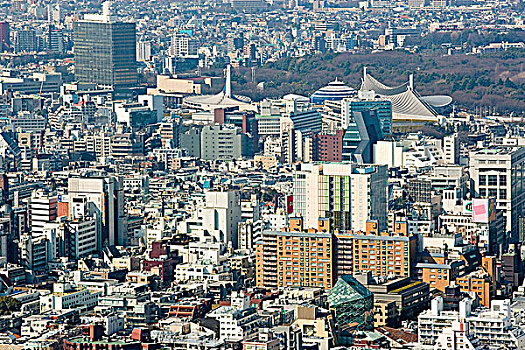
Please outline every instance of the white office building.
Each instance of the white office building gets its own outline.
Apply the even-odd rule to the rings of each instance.
[[[514,237],[518,237],[519,229],[519,218],[524,216],[525,212],[525,185],[523,177],[525,170],[525,148],[521,147],[500,147],[473,151],[470,155],[470,175],[472,182],[472,192],[473,198],[496,198],[496,210],[502,210],[506,221],[506,231],[511,232]]]
[[[219,323],[219,339],[222,340],[235,342],[240,341],[249,337],[257,332],[260,325],[260,317],[254,308],[247,308],[243,310],[238,310],[230,306],[221,306],[208,314],[209,317],[216,319]]]
[[[241,220],[241,211],[239,193],[235,191],[226,191],[222,192],[216,191],[206,192],[205,205],[197,210],[197,217],[202,223],[202,228],[215,237],[216,241],[237,248],[238,244],[238,224]]]

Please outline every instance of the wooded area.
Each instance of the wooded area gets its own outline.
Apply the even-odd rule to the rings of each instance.
[[[298,58],[284,58],[276,62],[270,63],[256,69],[253,83],[250,68],[241,68],[234,70],[233,81],[233,89],[236,93],[249,96],[256,101],[266,98],[277,98],[289,93],[308,95],[337,78],[358,90],[363,67],[368,66],[370,74],[387,85],[393,86],[407,81],[409,74],[414,73],[416,89],[423,95],[438,94],[450,94],[454,99],[456,104],[470,109],[479,108],[490,108],[497,113],[525,114],[525,50],[512,49],[505,51],[474,55],[459,54],[455,55],[436,55],[415,54],[404,51],[390,51],[367,54],[353,54],[349,53],[316,55]],[[264,89],[258,89],[256,84],[264,82]],[[218,71],[209,73],[222,74]]]

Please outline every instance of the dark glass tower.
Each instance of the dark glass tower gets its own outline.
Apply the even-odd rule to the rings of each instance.
[[[350,121],[347,129],[343,137],[342,161],[354,161],[358,163],[373,163],[373,145],[378,141],[383,139],[383,134],[381,128],[380,122],[375,110],[365,110],[357,112],[357,111],[353,113],[353,120]]]
[[[79,83],[94,83],[111,87],[117,90],[136,86],[137,82],[136,49],[136,30],[135,23],[119,22],[115,20],[113,16],[92,16],[81,21],[76,22],[74,28],[75,77]]]

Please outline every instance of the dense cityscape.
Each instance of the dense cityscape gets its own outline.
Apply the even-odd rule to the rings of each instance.
[[[117,0],[0,0],[0,350],[326,350],[331,349],[524,350],[525,344],[525,3],[521,0]]]

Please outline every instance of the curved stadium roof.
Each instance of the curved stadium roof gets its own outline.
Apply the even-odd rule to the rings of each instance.
[[[186,97],[183,102],[186,107],[202,110],[212,111],[218,108],[224,108],[237,107],[241,110],[251,110],[256,111],[256,107],[249,103],[249,98],[242,96],[235,96],[231,90],[231,69],[228,64],[226,72],[226,80],[225,85],[222,91],[215,95],[199,95]]]
[[[327,86],[323,87],[312,94],[310,98],[311,102],[315,104],[323,104],[325,100],[333,101],[337,101],[349,97],[356,95],[356,90],[344,84],[345,83],[336,79],[335,81],[329,83]]]
[[[392,104],[393,119],[402,120],[427,121],[437,121],[437,113],[434,107],[442,107],[451,103],[452,99],[447,96],[435,96],[421,97],[417,91],[413,88],[409,82],[403,84],[398,86],[392,87],[385,85],[378,81],[364,70],[360,91],[368,91],[372,90],[378,95],[383,98],[390,100]]]

